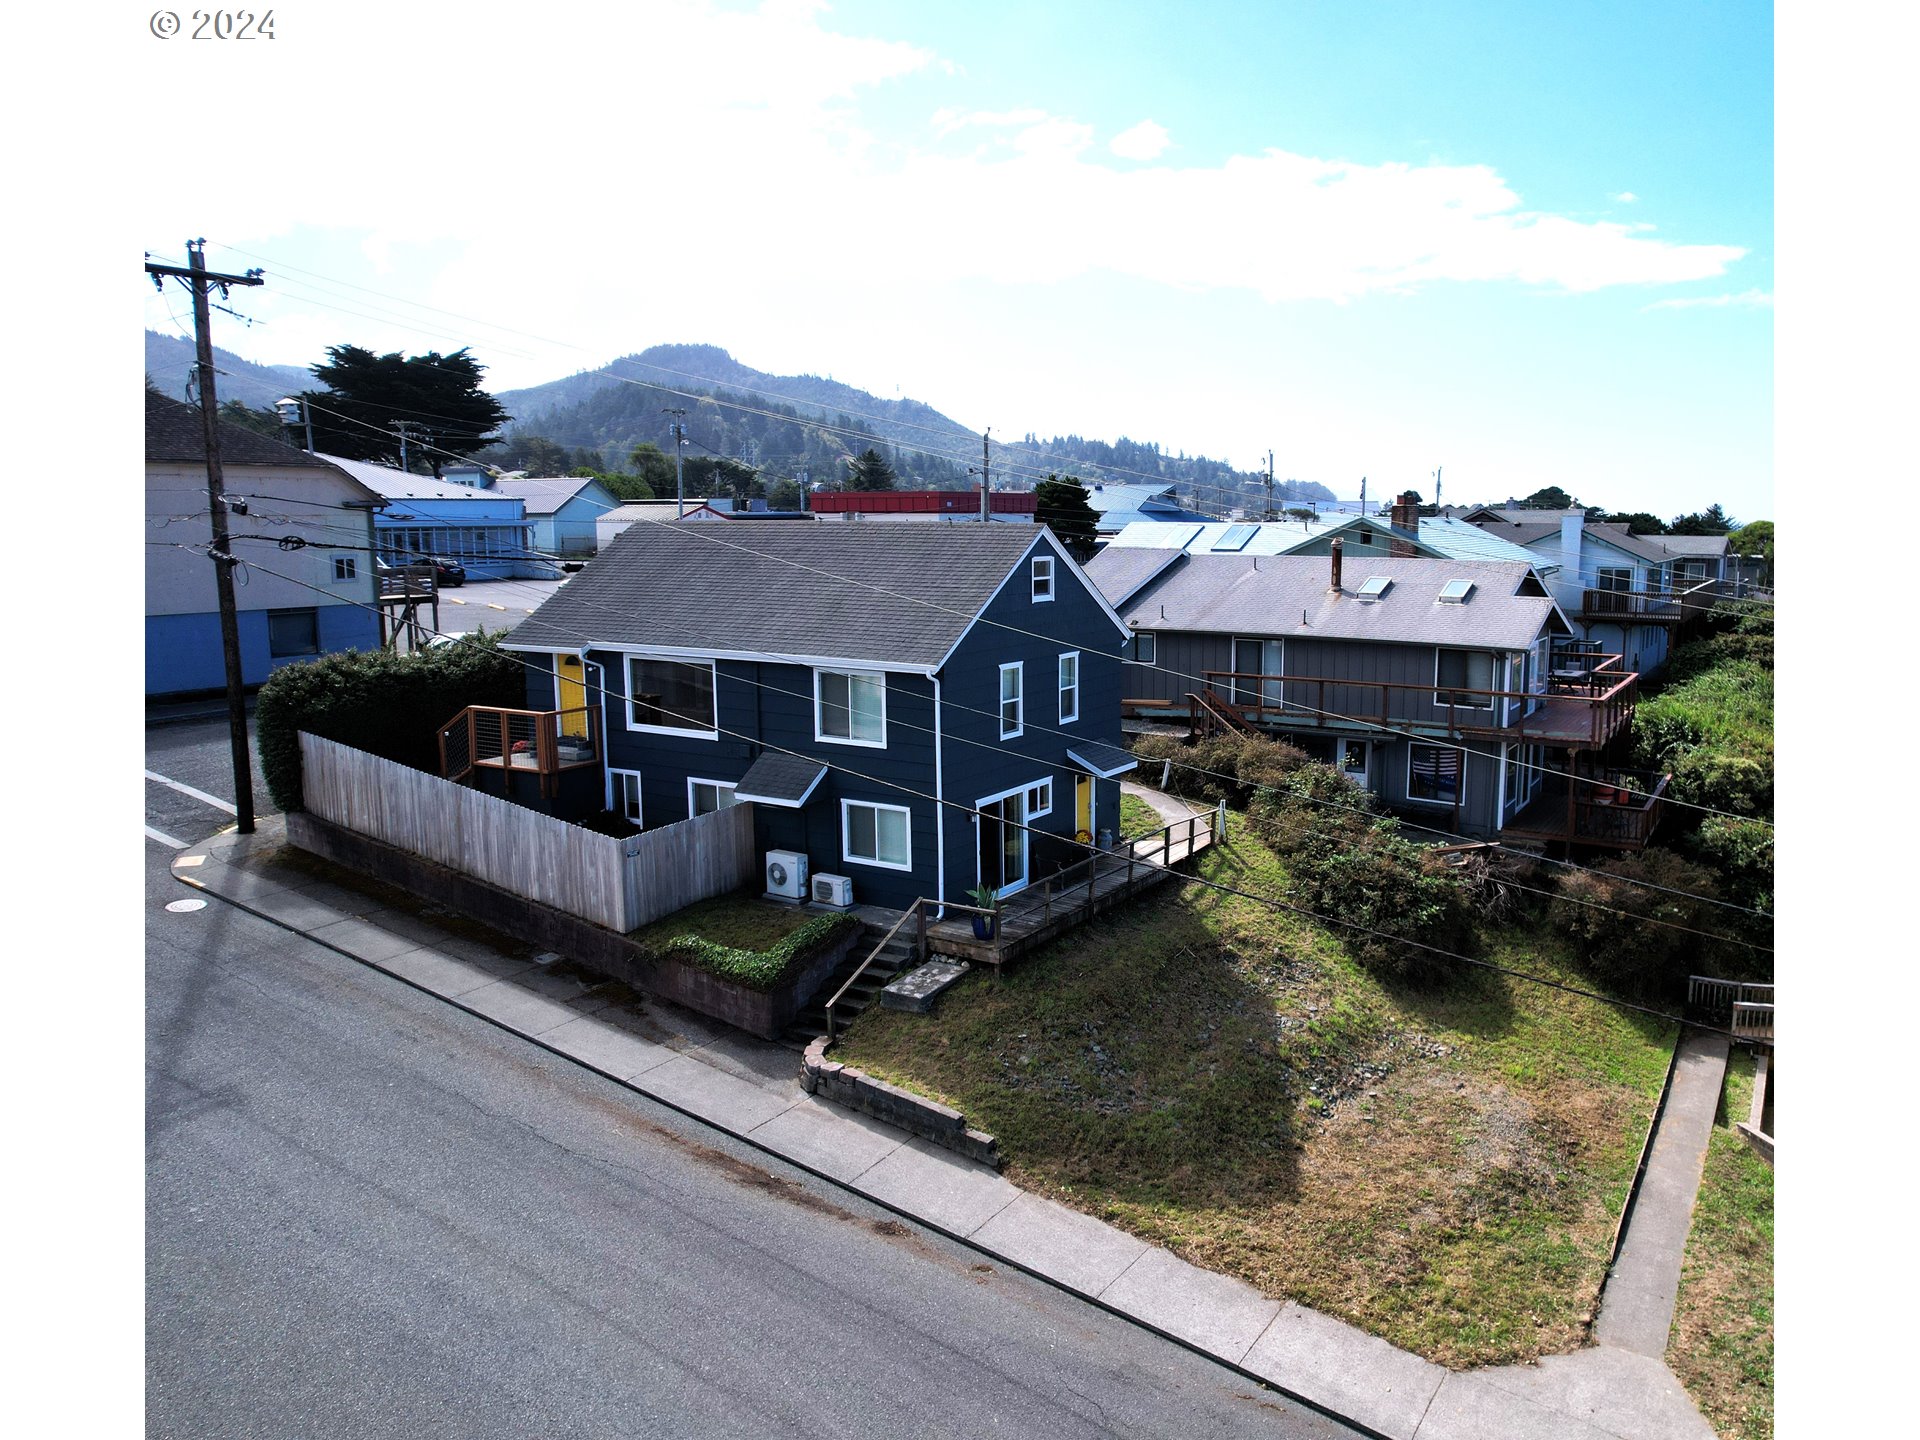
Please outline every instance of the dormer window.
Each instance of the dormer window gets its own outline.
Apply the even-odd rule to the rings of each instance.
[[[1034,603],[1051,602],[1054,598],[1054,559],[1050,556],[1035,557],[1032,563],[1032,599]]]

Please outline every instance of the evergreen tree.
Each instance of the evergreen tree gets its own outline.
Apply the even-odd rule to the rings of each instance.
[[[395,424],[405,424],[410,436],[406,449],[410,468],[426,468],[437,477],[448,460],[467,457],[502,440],[497,428],[512,417],[479,385],[484,369],[464,348],[447,356],[432,351],[410,358],[396,351],[382,356],[357,346],[329,346],[329,363],[309,368],[327,389],[302,393],[311,410],[316,450],[350,459],[398,465],[403,447]]]
[[[869,447],[856,459],[849,461],[847,489],[857,491],[881,491],[895,489],[897,477],[893,467],[874,447]]]
[[[1048,527],[1078,562],[1085,563],[1095,553],[1097,514],[1090,503],[1087,490],[1075,476],[1050,475],[1036,486],[1036,522]]]
[[[1713,535],[1728,534],[1737,527],[1738,522],[1726,514],[1717,502],[1703,510],[1677,517],[1671,523],[1669,533],[1677,535]]]

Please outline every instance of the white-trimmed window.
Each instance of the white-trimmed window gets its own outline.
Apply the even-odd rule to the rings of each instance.
[[[910,830],[911,810],[907,807],[842,799],[843,861],[905,871],[912,869]]]
[[[1408,747],[1407,798],[1412,801],[1453,806],[1464,801],[1463,770],[1465,754],[1458,748],[1414,743]]]
[[[715,704],[715,666],[712,661],[630,656],[627,661],[628,695],[628,726],[630,730],[717,738],[717,714]]]
[[[1013,662],[999,666],[1000,734],[1001,739],[1015,738],[1023,734],[1023,662]]]
[[[1464,708],[1489,709],[1493,708],[1493,697],[1487,693],[1494,689],[1495,665],[1492,652],[1440,649],[1436,653],[1435,704]]]
[[[1053,805],[1053,782],[1050,777],[1028,787],[1026,794],[1026,818],[1030,820],[1051,813]]]
[[[1157,664],[1157,644],[1155,632],[1139,631],[1134,633],[1126,645],[1123,657],[1125,662],[1151,666]]]
[[[607,773],[607,808],[638,828],[643,828],[642,808],[641,775],[637,771],[608,768]]]
[[[1050,556],[1038,556],[1033,559],[1031,573],[1032,599],[1034,603],[1050,602],[1055,598],[1054,581],[1054,558]]]
[[[884,673],[815,670],[815,739],[819,741],[882,748],[886,745],[886,685]]]
[[[1059,720],[1062,724],[1077,721],[1079,712],[1079,652],[1068,652],[1060,655],[1058,661]]]
[[[334,583],[347,583],[355,581],[357,577],[357,558],[350,556],[333,556],[332,561],[333,577]]]
[[[735,802],[735,784],[689,777],[688,783],[689,809],[690,819],[732,806]]]

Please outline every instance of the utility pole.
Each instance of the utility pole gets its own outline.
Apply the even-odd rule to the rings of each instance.
[[[1360,514],[1364,517],[1366,514],[1366,489],[1367,481],[1365,476],[1363,476],[1360,485],[1359,499],[1360,503]]]
[[[676,444],[675,457],[676,483],[676,519],[684,517],[683,455],[685,440],[685,428],[680,419],[687,413],[685,408],[666,407],[662,412],[675,417],[670,427]]]
[[[1265,519],[1270,521],[1277,518],[1274,500],[1274,460],[1273,453],[1270,449],[1268,457],[1268,466],[1266,482],[1267,500]]]
[[[990,522],[991,517],[990,504],[990,427],[987,427],[982,436],[983,456],[981,472],[981,505],[980,518],[983,523]]]
[[[232,571],[235,562],[230,545],[219,442],[219,423],[210,328],[209,289],[218,284],[225,299],[231,285],[262,285],[264,272],[256,268],[241,276],[208,272],[204,262],[204,239],[187,241],[188,265],[185,269],[147,261],[145,268],[159,290],[165,277],[180,279],[192,290],[197,362],[211,517],[212,545],[209,554],[214,563],[225,672],[238,833],[253,834],[255,827],[250,754],[242,682],[242,667]]]
[[[1434,502],[1437,510],[1441,503],[1441,477],[1443,467],[1436,467],[1434,474],[1435,493]]]

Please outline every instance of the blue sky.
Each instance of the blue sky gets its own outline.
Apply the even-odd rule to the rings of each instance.
[[[1556,483],[1589,502],[1672,515],[1717,501],[1743,519],[1772,513],[1772,14],[1758,4],[1345,4],[675,3],[529,17],[524,8],[478,4],[455,35],[426,7],[376,8],[347,2],[299,22],[268,64],[219,72],[231,109],[271,106],[293,142],[324,112],[331,153],[363,157],[293,181],[173,172],[142,207],[144,247],[173,254],[182,234],[207,234],[214,264],[264,266],[270,283],[240,306],[262,323],[220,328],[220,342],[249,358],[306,365],[339,341],[409,350],[469,343],[501,387],[535,383],[664,341],[706,341],[770,372],[806,371],[924,400],[977,429],[1143,438],[1277,472],[1376,497],[1444,470],[1447,500],[1502,499]],[[403,184],[407,123],[427,116],[482,148],[478,195]],[[413,95],[402,113],[361,113],[334,94],[345,72],[357,93]],[[147,324],[177,325],[156,299]]]

